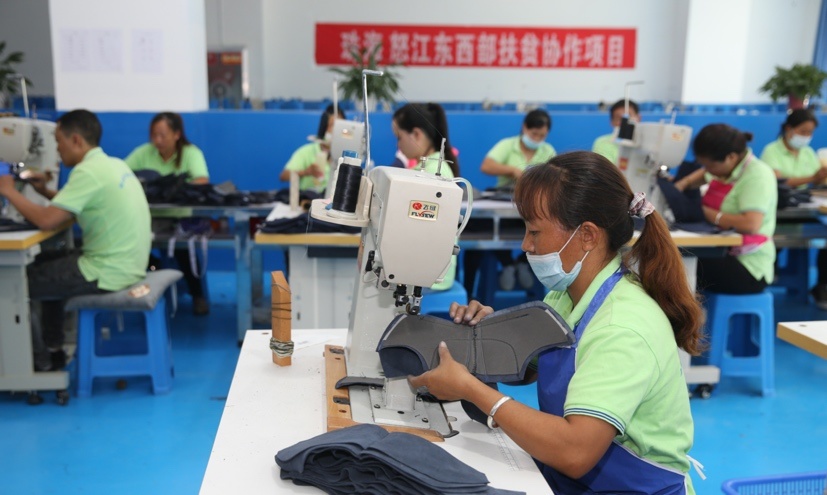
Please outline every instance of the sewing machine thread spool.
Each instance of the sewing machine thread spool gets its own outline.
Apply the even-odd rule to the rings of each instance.
[[[345,214],[355,215],[362,175],[361,161],[358,158],[358,154],[354,151],[347,150],[344,151],[337,170],[337,175],[334,193],[332,203],[332,210]]]

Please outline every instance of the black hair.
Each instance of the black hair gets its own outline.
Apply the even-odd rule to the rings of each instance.
[[[704,157],[716,161],[722,161],[731,153],[736,153],[742,155],[747,150],[747,143],[753,139],[752,133],[747,132],[743,132],[727,124],[721,123],[707,125],[702,129],[695,138],[693,144],[693,152],[696,157]]]
[[[150,125],[150,136],[152,132],[152,129],[158,122],[163,121],[167,124],[171,131],[180,133],[180,137],[176,142],[175,146],[176,150],[175,167],[176,169],[180,168],[184,146],[190,144],[185,134],[183,120],[180,114],[173,112],[162,112],[155,115],[152,119]]]
[[[334,114],[334,106],[330,103],[321,116],[317,132],[317,138],[321,140],[324,139],[326,133],[328,128],[329,120],[330,116]],[[340,105],[338,108],[338,116],[342,119],[346,119],[345,113],[342,107]]]
[[[523,125],[528,129],[537,129],[546,128],[550,131],[552,127],[552,121],[551,117],[547,111],[543,109],[534,109],[527,113],[523,121]]]
[[[614,255],[631,240],[634,230],[633,220],[629,211],[634,195],[627,181],[618,168],[604,157],[593,152],[581,151],[557,155],[545,164],[529,167],[516,183],[514,201],[522,218],[530,222],[542,218],[559,223],[566,230],[571,232],[585,222],[591,222],[606,233],[609,252]],[[687,281],[680,252],[672,239],[665,221],[656,211],[645,217],[642,233],[624,260],[625,266],[634,269],[638,282],[663,310],[670,322],[677,345],[695,356],[703,349],[702,339],[703,313],[701,306]]]
[[[60,116],[56,121],[64,135],[78,134],[91,146],[96,147],[99,145],[102,134],[102,127],[100,121],[94,113],[84,109],[78,109],[66,113]]]
[[[447,120],[444,110],[438,103],[429,103],[423,104],[409,103],[394,111],[393,120],[398,128],[407,132],[411,132],[418,127],[429,139],[433,148],[439,151],[443,137],[446,141],[444,153],[445,159],[451,161],[450,166],[455,178],[460,176],[460,169],[457,157],[454,152],[449,138]]]
[[[616,102],[610,107],[609,112],[610,120],[613,116],[615,111],[619,109],[625,110],[625,100],[621,99]],[[635,102],[629,99],[629,108],[635,112],[633,113],[640,114],[639,105]]]
[[[814,114],[808,109],[796,109],[789,113],[785,122],[781,125],[781,129],[779,135],[783,136],[786,129],[798,127],[800,125],[807,122],[812,122],[817,128],[818,124],[818,121]]]

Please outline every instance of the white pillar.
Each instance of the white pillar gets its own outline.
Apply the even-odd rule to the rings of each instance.
[[[56,103],[59,110],[85,108],[94,111],[200,111],[208,108],[207,89],[205,15],[203,0],[143,0],[139,2],[103,0],[49,0]]]

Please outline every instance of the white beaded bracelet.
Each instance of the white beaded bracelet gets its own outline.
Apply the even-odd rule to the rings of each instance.
[[[503,396],[494,404],[488,416],[487,421],[487,426],[491,429],[498,428],[498,426],[494,420],[494,416],[498,410],[503,404],[512,399],[512,397],[508,396]]]

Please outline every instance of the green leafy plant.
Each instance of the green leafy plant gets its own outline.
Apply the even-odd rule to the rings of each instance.
[[[348,99],[355,102],[361,101],[363,96],[362,75],[362,69],[383,70],[383,76],[367,76],[367,83],[368,98],[374,98],[377,103],[386,103],[391,106],[395,101],[395,97],[399,91],[399,74],[390,68],[399,66],[396,64],[385,65],[380,67],[377,63],[377,54],[383,45],[379,43],[370,49],[364,47],[351,49],[350,53],[354,61],[353,65],[343,68],[339,67],[328,69],[340,76],[339,91],[343,99]]]
[[[796,64],[788,69],[776,66],[776,72],[759,90],[769,94],[773,101],[792,95],[797,98],[804,99],[807,97],[816,97],[821,95],[821,88],[827,78],[827,73],[813,65],[807,64]]]
[[[15,66],[23,62],[24,58],[23,52],[17,51],[9,53],[4,56],[6,45],[6,41],[0,41],[0,93],[5,93],[11,96],[16,94],[20,90],[19,85],[20,81],[19,77],[14,77],[17,73]],[[32,85],[30,81],[26,78],[26,85]]]

